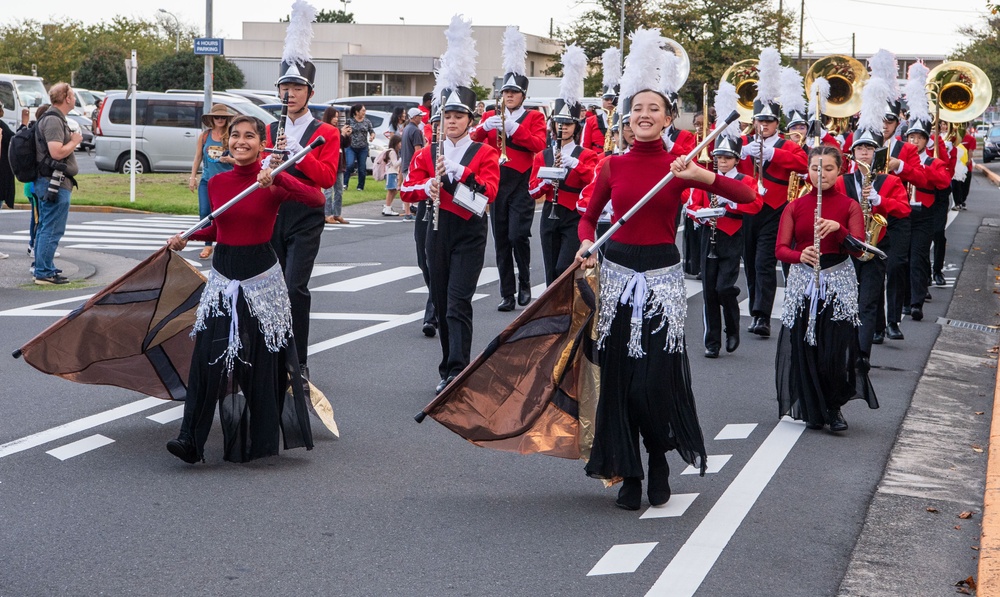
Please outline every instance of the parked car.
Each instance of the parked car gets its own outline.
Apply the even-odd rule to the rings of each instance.
[[[1000,156],[1000,125],[992,125],[984,140],[983,149],[983,162],[988,163]]]
[[[258,105],[270,104],[272,103],[281,102],[276,89],[266,90],[244,89],[227,89],[226,92],[232,94],[241,96]]]
[[[12,130],[16,130],[20,124],[21,110],[28,107],[31,121],[35,119],[34,109],[50,101],[48,95],[41,78],[23,75],[5,74],[0,74],[0,103],[3,107],[4,112],[3,119]]]
[[[89,118],[96,107],[97,99],[89,90],[73,88],[76,97],[75,110],[84,116]]]
[[[198,136],[202,132],[203,94],[136,92],[136,171],[140,173],[149,172],[190,172]],[[129,172],[133,165],[129,163],[131,118],[130,113],[130,102],[121,91],[108,94],[100,108],[95,135],[95,165],[102,171]],[[227,94],[213,94],[213,103],[223,103],[236,113],[254,116],[268,123],[275,121],[275,117],[244,98]]]
[[[328,101],[327,103],[347,106],[351,106],[355,104],[363,104],[370,114],[373,111],[385,112],[391,114],[396,107],[402,107],[405,111],[410,108],[422,105],[422,96],[347,96]]]
[[[276,118],[280,117],[282,107],[282,103],[267,103],[259,105],[260,108],[270,113]],[[326,104],[309,104],[309,109],[313,117],[317,119],[322,119],[324,112],[330,106]]]
[[[70,128],[74,132],[80,132],[83,138],[81,144],[77,147],[77,151],[89,151],[94,148],[94,135],[92,131],[92,122],[90,118],[82,115],[74,109],[67,114],[67,122]]]

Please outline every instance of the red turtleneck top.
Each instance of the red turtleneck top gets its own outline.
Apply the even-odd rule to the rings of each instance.
[[[814,241],[815,210],[817,202],[817,194],[815,189],[808,194],[789,203],[781,215],[776,245],[776,257],[783,262],[792,264],[801,262],[801,252],[807,246],[812,246]],[[820,255],[849,253],[841,244],[848,234],[862,241],[865,237],[864,220],[860,205],[856,202],[833,187],[823,191],[822,214],[824,219],[837,221],[840,225],[839,229],[820,240]]]
[[[628,153],[609,157],[601,163],[590,201],[578,227],[578,235],[581,240],[594,240],[598,219],[605,205],[611,200],[615,220],[629,210],[656,184],[668,173],[671,165],[678,157],[667,152],[661,139],[647,142],[636,141]],[[687,188],[706,190],[728,198],[737,203],[752,203],[756,195],[754,190],[737,181],[717,175],[712,186],[675,177],[667,184],[640,210],[611,237],[615,241],[636,245],[675,243],[678,210],[686,203],[681,191]]]

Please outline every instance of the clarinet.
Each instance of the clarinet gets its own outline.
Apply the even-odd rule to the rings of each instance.
[[[435,174],[437,161],[434,149],[438,142],[440,135],[440,120],[432,125],[431,144],[431,154],[432,162],[435,166]],[[429,196],[425,201],[425,213],[422,221],[429,222],[434,222],[434,217],[432,200]]]
[[[553,142],[553,166],[557,167],[561,167],[561,151],[563,124],[558,122],[556,138]],[[550,213],[549,219],[560,219],[556,211],[556,207],[558,204],[558,196],[561,180],[556,180],[553,188],[552,207]]]
[[[287,91],[286,91],[282,99],[282,108],[275,135],[274,143],[277,145],[278,139],[284,136],[285,132],[288,115],[288,105],[289,95]],[[288,152],[285,148],[281,150],[273,149],[272,152],[272,160],[276,157],[279,162],[283,162]]]
[[[710,220],[711,233],[710,231],[710,248],[706,257],[710,259],[717,259],[718,257],[716,249],[716,238],[718,217],[713,217]],[[709,193],[709,200],[710,208],[718,208],[719,204],[717,195],[713,193]],[[713,170],[718,175],[717,161],[713,158]]]

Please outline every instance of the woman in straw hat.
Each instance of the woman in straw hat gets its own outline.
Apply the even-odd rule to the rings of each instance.
[[[207,130],[200,135],[189,180],[189,189],[193,192],[197,191],[199,200],[199,217],[204,219],[211,211],[208,193],[208,180],[215,175],[232,169],[235,162],[229,155],[228,146],[228,130],[230,122],[234,116],[225,105],[215,103],[209,113],[202,116],[202,121]],[[209,240],[200,254],[201,259],[208,259],[213,253],[212,244]],[[199,181],[198,174],[199,167],[203,167]]]

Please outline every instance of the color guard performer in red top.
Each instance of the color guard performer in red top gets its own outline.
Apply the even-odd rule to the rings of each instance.
[[[640,435],[650,456],[648,494],[651,505],[664,504],[670,497],[666,451],[677,449],[682,459],[705,472],[706,453],[692,393],[684,336],[687,301],[679,252],[675,244],[678,213],[683,204],[682,191],[691,186],[727,196],[739,203],[750,203],[755,194],[740,183],[676,159],[665,150],[661,135],[671,120],[668,99],[659,92],[656,80],[651,80],[663,40],[658,31],[640,29],[632,34],[631,52],[622,81],[623,111],[629,112],[636,143],[628,153],[606,158],[599,171],[590,204],[579,225],[580,256],[594,244],[596,224],[605,204],[612,202],[615,214],[625,214],[671,169],[675,175],[606,245],[601,272],[601,292],[597,331],[601,372],[600,395],[595,421],[595,436],[586,471],[590,476],[607,480],[625,478],[616,505],[632,511],[641,507],[643,469],[638,440]],[[596,253],[583,262],[591,268],[598,262]]]
[[[540,224],[540,233],[546,284],[550,284],[572,265],[579,245],[578,226],[580,217],[577,208],[581,192],[592,181],[599,158],[597,153],[579,145],[581,129],[579,95],[586,72],[587,59],[582,49],[572,45],[567,47],[562,59],[564,73],[559,97],[556,101],[550,124],[550,132],[555,145],[535,155],[529,191],[533,199],[544,199]]]
[[[860,206],[835,188],[841,168],[842,152],[837,148],[822,145],[809,151],[811,192],[791,202],[782,212],[776,248],[777,258],[791,265],[787,282],[776,357],[776,385],[779,407],[779,418],[786,415],[805,422],[810,429],[821,429],[825,424],[834,432],[846,431],[848,427],[840,408],[853,398],[864,398],[871,409],[879,406],[866,370],[857,370],[858,338],[855,328],[858,324],[858,282],[850,255],[856,253],[847,240],[864,238],[864,222]],[[822,188],[821,210],[819,199],[817,188]]]
[[[440,380],[435,391],[439,393],[471,362],[473,308],[471,302],[483,267],[487,238],[486,206],[496,195],[500,176],[497,152],[489,145],[473,142],[469,135],[477,95],[468,87],[472,82],[476,51],[470,23],[455,15],[446,33],[449,43],[438,75],[444,81],[441,108],[442,141],[438,144],[425,147],[415,155],[401,194],[403,200],[411,203],[431,199],[433,203],[434,220],[429,229],[426,242],[432,299],[438,319],[442,356],[438,369]]]
[[[502,301],[497,307],[498,311],[512,311],[515,307],[515,291],[518,305],[525,306],[531,301],[530,264],[530,235],[535,206],[528,192],[530,173],[535,154],[543,150],[546,144],[545,119],[541,112],[523,107],[529,82],[525,75],[526,43],[524,36],[513,26],[508,26],[504,36],[503,49],[505,73],[497,110],[485,112],[481,123],[471,133],[472,141],[487,143],[501,153],[500,182],[495,201],[490,211]],[[514,266],[516,262],[518,272],[515,286]]]
[[[795,143],[787,141],[778,133],[780,107],[775,101],[780,80],[780,57],[773,48],[767,48],[761,53],[758,89],[761,93],[765,83],[769,83],[771,91],[765,94],[759,93],[754,102],[753,121],[756,133],[744,139],[739,172],[758,178],[759,191],[763,197],[764,205],[759,213],[744,220],[744,261],[752,321],[747,331],[765,338],[770,337],[770,320],[777,285],[775,247],[779,221],[786,204],[789,179],[792,172],[804,173],[806,169],[806,156],[804,150]]]
[[[340,133],[336,128],[313,118],[307,104],[314,94],[315,65],[310,61],[308,51],[311,24],[315,9],[303,0],[297,0],[293,5],[288,37],[276,86],[281,97],[288,97],[288,121],[273,123],[268,128],[268,146],[295,153],[321,135],[327,141],[285,172],[318,189],[329,188],[335,186],[340,155]],[[325,223],[323,210],[298,202],[289,202],[280,207],[271,242],[283,270],[291,302],[294,341],[302,375],[308,379],[307,363],[311,298],[308,286]],[[271,167],[275,167],[284,159],[281,153],[273,153],[270,160]],[[310,31],[309,37],[304,34],[305,28]]]

